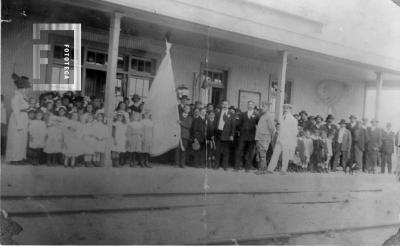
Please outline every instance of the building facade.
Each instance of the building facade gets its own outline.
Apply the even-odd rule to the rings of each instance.
[[[85,95],[105,98],[107,93],[107,74],[109,67],[110,55],[116,55],[116,80],[111,76],[113,90],[114,102],[123,97],[138,94],[145,100],[159,64],[165,52],[165,37],[172,43],[171,55],[176,87],[187,88],[192,101],[217,104],[226,99],[234,106],[242,107],[247,100],[255,100],[257,105],[267,102],[275,103],[277,113],[282,102],[293,104],[295,111],[305,110],[312,114],[325,115],[332,112],[338,118],[347,118],[351,113],[362,117],[365,113],[366,90],[380,85],[375,73],[384,73],[387,79],[385,86],[399,86],[400,62],[398,58],[386,56],[382,48],[363,52],[374,44],[362,42],[358,50],[350,52],[355,41],[349,38],[340,48],[330,39],[336,39],[328,29],[332,27],[311,14],[298,14],[293,6],[286,13],[279,10],[280,4],[267,3],[261,13],[268,15],[269,20],[256,15],[243,19],[242,13],[254,13],[260,3],[256,1],[222,1],[214,6],[208,1],[204,7],[199,1],[79,1],[36,1],[27,6],[23,0],[3,5],[3,14],[13,21],[2,24],[2,64],[1,85],[7,108],[14,89],[10,74],[15,72],[32,78],[32,47],[35,42],[32,38],[32,27],[34,23],[82,23],[82,65],[81,69],[82,91]],[[48,65],[42,65],[40,83],[68,83],[62,76],[63,61],[62,56],[63,44],[72,44],[72,32],[45,32],[42,39],[51,46],[50,51],[41,55],[48,58]],[[114,13],[121,13],[120,35],[117,54],[110,54],[109,50]],[[232,15],[220,11],[224,8],[230,8]],[[201,13],[209,15],[209,19],[198,17]],[[27,16],[19,13],[26,7]],[[228,21],[239,20],[234,26]],[[380,57],[382,62],[376,61],[375,57]],[[279,36],[281,31],[287,36]]]

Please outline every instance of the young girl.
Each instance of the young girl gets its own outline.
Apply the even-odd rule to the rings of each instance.
[[[324,161],[321,164],[321,168],[323,172],[327,173],[329,169],[329,162],[332,156],[332,148],[331,141],[327,136],[327,132],[325,131],[321,131],[321,139],[323,143],[324,147],[325,155]]]
[[[50,113],[46,113],[45,120],[47,124],[47,136],[45,144],[44,151],[47,157],[47,165],[55,165],[59,160],[59,155],[62,151],[63,147],[63,135],[62,126],[67,119],[65,116],[66,112],[66,108],[63,106],[59,108],[57,116]]]
[[[85,167],[89,167],[93,164],[94,160],[95,146],[96,142],[95,138],[92,133],[92,129],[93,121],[94,119],[92,114],[88,114],[87,116],[84,116],[80,118],[82,126],[81,127],[82,131],[81,132],[83,145],[84,163]]]
[[[326,146],[322,140],[320,136],[320,130],[316,129],[315,128],[313,135],[312,140],[313,138],[313,152],[310,159],[311,171],[314,172],[322,172],[323,170],[323,163],[325,162],[326,158]]]
[[[106,146],[106,142],[108,135],[108,129],[106,124],[104,124],[104,116],[102,113],[98,113],[96,119],[96,120],[93,124],[92,128],[92,132],[96,140],[94,162],[97,167],[101,166]]]
[[[80,127],[79,116],[77,112],[72,112],[70,120],[66,121],[66,125],[65,123],[63,134],[64,132],[64,144],[63,153],[65,158],[64,161],[64,166],[66,167],[71,166],[69,167],[73,167],[75,166],[76,158],[77,157],[82,154],[82,145],[83,147],[82,141],[79,135],[79,131],[78,131]]]
[[[130,120],[130,116],[128,112],[127,111],[128,108],[126,104],[122,101],[120,102],[119,102],[117,107],[116,110],[116,114],[119,113],[120,113],[124,114],[124,118],[128,121],[129,118]]]
[[[150,112],[145,112],[144,117],[143,121],[142,119],[143,129],[143,165],[146,167],[151,168],[149,161],[150,152],[152,147],[153,141],[153,131],[154,125],[152,121],[151,120],[151,116]]]
[[[136,157],[138,160],[138,162],[141,167],[144,167],[141,160],[142,147],[143,143],[143,125],[141,122],[141,114],[134,111],[131,115],[130,121],[128,125],[127,132],[127,152],[129,153],[130,159],[130,167],[134,167]]]
[[[308,169],[312,167],[310,165],[309,167],[310,159],[311,155],[313,151],[313,141],[311,138],[310,131],[306,130],[304,131],[304,135],[301,140],[301,144],[304,146],[300,148],[303,150],[300,153],[300,157],[302,164],[302,171],[306,171]]]
[[[127,127],[124,114],[121,112],[122,113],[117,113],[114,124],[113,125],[112,135],[113,141],[111,156],[112,156],[112,162],[114,167],[123,166],[125,163],[126,149],[127,137]]]
[[[43,112],[39,110],[36,114],[36,115],[35,119],[30,121],[28,130],[29,136],[29,148],[33,154],[32,157],[33,164],[42,164],[43,158],[43,149],[45,146],[45,142],[47,131],[46,123],[43,120]]]

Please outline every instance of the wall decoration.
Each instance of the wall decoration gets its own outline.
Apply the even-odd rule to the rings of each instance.
[[[239,90],[238,105],[239,108],[242,112],[247,110],[247,102],[251,100],[255,102],[255,107],[256,105],[259,109],[261,102],[261,94],[262,93],[258,92],[243,90]]]
[[[345,94],[349,92],[351,88],[350,87],[347,83],[341,81],[331,80],[321,80],[318,84],[316,88],[316,93],[318,98],[327,108],[327,114],[334,114],[335,116],[335,107],[338,102],[342,99]]]

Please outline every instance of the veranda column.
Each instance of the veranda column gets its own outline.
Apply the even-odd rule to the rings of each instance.
[[[375,109],[375,119],[379,121],[380,120],[380,116],[381,100],[381,92],[383,84],[382,72],[377,72],[376,88],[376,92]]]
[[[104,107],[109,131],[109,140],[111,139],[112,126],[114,110],[115,102],[115,92],[116,80],[117,64],[119,43],[120,29],[120,25],[121,21],[122,13],[114,12],[111,17],[110,20],[109,45],[108,48],[108,62],[106,80],[105,99],[105,103]],[[107,142],[105,156],[105,166],[111,166],[111,147],[112,141],[108,141]]]
[[[284,101],[285,93],[286,74],[287,66],[287,58],[288,54],[287,51],[283,51],[281,52],[280,52],[282,60],[281,67],[280,66],[278,85],[278,89],[275,112],[275,118],[279,120],[280,123],[281,121],[283,116],[282,115]]]

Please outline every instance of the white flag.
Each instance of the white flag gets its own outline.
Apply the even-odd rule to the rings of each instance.
[[[165,153],[177,147],[180,140],[180,126],[177,121],[179,120],[178,104],[175,86],[175,83],[170,54],[171,43],[166,42],[166,54],[159,67],[157,73],[151,86],[148,98],[146,101],[145,109],[150,111],[152,115],[152,120],[154,124],[152,151],[149,153],[153,156],[157,156]]]

